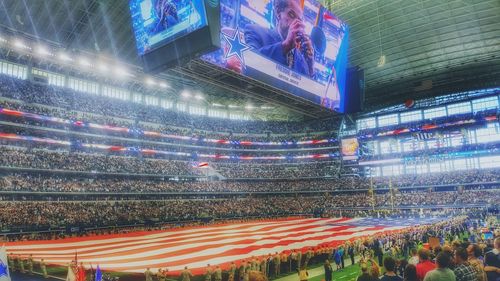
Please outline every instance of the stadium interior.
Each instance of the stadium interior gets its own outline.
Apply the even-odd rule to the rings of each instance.
[[[328,1],[306,0],[141,0],[119,1],[91,0],[1,0],[0,13],[0,281],[121,281],[264,281],[401,280],[500,281],[500,2],[496,0],[348,0]],[[206,27],[216,28],[221,44],[203,52],[193,51],[187,61],[179,55],[192,49]],[[294,31],[292,51],[266,54],[270,47],[252,45],[278,37],[280,49]],[[161,58],[173,57],[159,72],[146,69]],[[284,16],[296,19],[282,29]],[[210,13],[211,7],[217,10],[215,21]]]

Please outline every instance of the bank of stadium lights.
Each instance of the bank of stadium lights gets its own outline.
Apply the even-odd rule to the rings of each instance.
[[[113,76],[119,79],[124,79],[128,77],[130,78],[135,77],[133,74],[129,73],[127,69],[125,67],[118,65],[117,65],[113,67],[113,71],[112,72]]]
[[[32,49],[29,46],[24,43],[25,42],[20,39],[16,38],[12,41],[12,46],[17,49],[22,50],[27,50]]]
[[[211,105],[214,107],[224,107],[224,105],[217,103],[212,103]]]
[[[85,57],[81,57],[78,59],[78,63],[80,66],[87,67],[91,67],[91,64],[89,60]]]
[[[50,56],[54,55],[48,50],[48,48],[42,45],[38,45],[37,47],[36,45],[34,52],[38,55],[44,57]]]
[[[109,70],[109,66],[105,63],[103,62],[99,62],[97,65],[97,69],[101,72],[107,72]]]
[[[69,55],[64,52],[61,51],[57,56],[58,59],[64,62],[69,62],[73,60]]]
[[[235,105],[228,105],[228,108],[238,108],[241,106]]]
[[[256,107],[251,104],[247,104],[245,107],[245,109],[250,111],[254,109],[256,109],[254,108]]]
[[[193,97],[197,100],[203,100],[204,98],[205,97],[201,94],[199,93],[197,94]]]
[[[180,95],[181,95],[182,98],[187,99],[191,97],[192,97],[192,96],[191,92],[187,90],[183,90]]]
[[[150,77],[146,77],[144,81],[146,85],[151,86],[156,86],[157,84],[157,83],[154,79]]]
[[[159,82],[159,86],[162,88],[164,88],[164,89],[169,87],[169,85],[165,82],[161,81],[163,82]]]

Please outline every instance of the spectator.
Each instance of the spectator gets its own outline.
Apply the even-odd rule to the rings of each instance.
[[[456,278],[457,281],[477,281],[477,276],[475,268],[469,264],[468,259],[468,254],[466,249],[462,248],[458,248],[455,252],[455,262],[456,266],[453,271],[454,271]]]
[[[328,259],[326,259],[324,264],[325,280],[326,281],[332,281],[333,277],[333,269]]]
[[[396,274],[396,261],[391,257],[386,257],[383,262],[385,270],[385,271],[384,275],[379,279],[382,281],[401,281],[404,279],[402,278]]]
[[[485,254],[485,258],[484,262],[485,266],[484,270],[486,271],[488,281],[499,281],[500,279],[500,238],[496,238],[494,241],[494,249],[493,249]]]
[[[411,252],[411,256],[409,260],[408,261],[409,264],[414,265],[416,266],[419,262],[419,257],[417,251],[417,249],[415,248],[413,248],[409,251]]]
[[[404,281],[416,281],[418,280],[417,275],[416,266],[413,264],[408,264],[405,269],[404,271],[403,278]]]
[[[484,267],[483,263],[479,258],[482,254],[482,250],[479,245],[475,244],[470,244],[467,248],[468,257],[468,261],[472,267],[474,267],[477,276],[477,280],[480,281],[486,281],[486,274],[484,270]]]
[[[419,261],[419,262],[416,266],[418,280],[420,281],[424,280],[425,277],[428,272],[436,268],[436,265],[430,261],[430,254],[428,250],[423,248],[418,251]]]
[[[361,265],[361,269],[362,273],[357,279],[357,281],[373,281],[378,280],[378,278],[374,278],[369,272],[369,269],[367,264],[365,263]]]
[[[448,253],[443,252],[441,252],[437,255],[436,260],[437,268],[430,271],[426,273],[424,280],[425,281],[455,281],[456,279],[454,272],[449,268],[449,266],[451,262],[451,258]]]

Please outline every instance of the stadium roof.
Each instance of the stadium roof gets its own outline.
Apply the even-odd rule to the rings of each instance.
[[[350,65],[365,68],[367,108],[372,109],[399,103],[409,98],[422,98],[452,92],[500,85],[500,2],[496,0],[338,0],[329,5],[331,10],[350,25]],[[21,0],[3,0],[0,12],[0,26],[11,31],[51,41],[65,48],[91,51],[115,56],[130,63],[139,65],[128,12],[128,1],[80,0]],[[247,86],[245,92],[224,88],[219,84],[192,77],[192,71],[207,70],[207,66],[197,62],[183,70],[170,71],[162,75],[179,87],[190,83],[211,96],[211,102],[223,102],[228,99],[239,101],[243,104],[250,101],[257,105],[268,104],[264,96],[253,97],[248,93],[257,92],[256,88]],[[329,116],[323,110],[312,113],[311,108],[298,104],[276,101],[270,101],[282,109],[276,115],[303,116]],[[217,78],[220,73],[214,72],[209,78]],[[179,77],[187,78],[180,81]]]

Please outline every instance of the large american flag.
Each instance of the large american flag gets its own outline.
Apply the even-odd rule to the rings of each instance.
[[[187,265],[194,274],[202,273],[207,264],[220,265],[223,269],[228,268],[231,262],[295,249],[305,251],[311,247],[322,246],[336,246],[356,238],[387,232],[399,231],[411,226],[431,223],[441,220],[437,218],[421,220],[404,219],[348,218],[290,218],[278,220],[245,222],[154,231],[72,238],[57,240],[12,242],[6,244],[8,253],[24,256],[31,254],[35,260],[45,259],[46,263],[56,265],[67,265],[78,253],[78,261],[89,267],[99,265],[102,270],[139,273],[150,267],[153,271],[160,267],[169,269],[171,273],[178,273]]]

